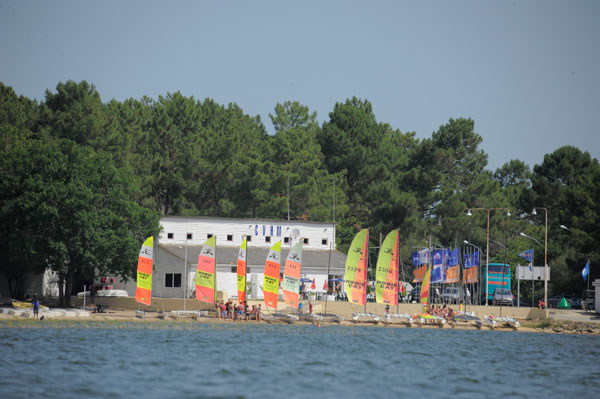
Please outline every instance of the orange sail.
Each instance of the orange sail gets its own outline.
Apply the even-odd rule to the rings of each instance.
[[[137,277],[136,301],[147,305],[151,304],[152,275],[153,265],[153,237],[149,237],[143,244],[141,248],[138,260]]]
[[[421,288],[420,295],[420,303],[423,304],[427,304],[429,296],[430,284],[431,267],[428,267],[428,268],[425,274]]]
[[[265,263],[264,281],[263,288],[265,305],[276,310],[277,304],[279,287],[280,273],[280,269],[281,265],[280,261],[281,251],[281,241],[276,242],[270,250]]]
[[[349,249],[346,261],[345,276],[345,289],[350,303],[365,305],[366,291],[367,265],[368,255],[367,257],[369,235],[367,228],[358,232],[354,238]]]
[[[381,247],[377,263],[376,276],[376,302],[386,304],[397,305],[398,301],[398,268],[399,234],[398,230],[394,230],[387,235]]]
[[[285,304],[294,308],[298,308],[299,298],[300,276],[301,272],[302,256],[302,242],[300,241],[291,249],[286,260],[284,268],[282,286]]]
[[[246,277],[247,255],[246,249],[247,247],[247,242],[245,238],[241,245],[237,261],[237,278],[238,300],[239,303],[245,303],[246,285]]]
[[[215,299],[215,284],[216,262],[215,254],[216,250],[216,238],[213,236],[206,241],[199,255],[196,276],[196,299],[203,302],[214,303]]]

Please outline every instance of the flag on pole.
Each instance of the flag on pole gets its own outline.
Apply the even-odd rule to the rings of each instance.
[[[521,254],[517,255],[529,261],[529,270],[532,271],[533,261],[533,249],[523,251]]]
[[[581,272],[584,282],[587,278],[589,273],[589,259],[585,266]]]

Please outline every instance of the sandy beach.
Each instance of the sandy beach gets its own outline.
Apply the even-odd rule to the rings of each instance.
[[[174,312],[168,312],[167,318],[160,318],[158,312],[146,312],[142,317],[136,316],[136,311],[129,309],[111,308],[102,313],[87,312],[87,316],[55,316],[38,319],[0,313],[0,327],[41,327],[45,324],[50,327],[59,323],[96,324],[93,322],[112,322],[145,323],[149,324],[160,323],[171,325],[175,323],[192,323],[244,325],[277,324],[289,324],[284,321],[269,321],[265,320],[257,321],[218,319],[211,315],[194,318],[191,313],[181,314],[177,317]],[[556,318],[551,318],[544,320],[520,320],[521,325],[517,330],[507,326],[499,326],[492,328],[484,325],[479,329],[484,330],[549,333],[600,335],[600,323],[596,321],[587,321],[567,320],[563,315],[562,319]],[[295,321],[293,325],[314,325],[318,327],[323,327],[336,325],[349,326],[365,326],[385,328],[411,328],[451,330],[456,329],[473,330],[478,328],[472,324],[455,323],[445,324],[441,326],[416,323],[409,325],[397,323],[373,322],[354,322],[350,320],[344,320],[339,323],[324,321],[315,322],[305,321]],[[40,312],[40,317],[44,316],[44,312]]]

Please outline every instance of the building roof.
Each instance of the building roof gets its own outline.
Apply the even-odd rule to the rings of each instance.
[[[302,273],[322,273],[327,271],[331,253],[331,263],[329,267],[329,274],[334,275],[343,275],[345,270],[346,255],[336,250],[316,250],[304,249],[302,253]],[[217,267],[229,266],[236,267],[239,248],[232,247],[217,247],[216,254]],[[248,265],[250,268],[263,267],[270,248],[256,248],[249,247],[247,250]],[[183,264],[186,255],[184,246],[159,244],[158,247],[181,259]],[[188,245],[187,250],[187,254],[188,264],[196,264],[202,245]],[[282,266],[289,253],[289,248],[282,248],[281,252]]]
[[[297,219],[291,220],[275,219],[257,218],[229,218],[225,217],[203,216],[189,216],[170,215],[166,216],[162,216],[160,220],[177,219],[182,220],[186,219],[193,220],[221,221],[229,221],[238,223],[247,222],[255,223],[258,222],[262,222],[284,224],[305,224],[328,225],[337,225],[337,223],[333,222],[312,221],[308,220]]]

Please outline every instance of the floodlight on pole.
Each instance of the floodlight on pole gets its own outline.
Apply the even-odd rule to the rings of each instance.
[[[545,250],[544,257],[544,303],[547,309],[547,299],[548,301],[547,294],[548,282],[547,277],[548,271],[547,258],[548,236],[548,213],[547,208],[543,207],[534,207],[532,211],[532,215],[537,215],[536,209],[544,210],[545,214],[545,242],[544,246]]]
[[[528,235],[523,232],[520,232],[520,236],[530,239],[534,241],[541,247],[542,245],[538,240]]]
[[[489,236],[490,232],[490,215],[491,211],[502,210],[506,211],[506,216],[511,216],[510,210],[507,208],[467,208],[467,216],[472,216],[471,211],[476,210],[487,211],[487,225],[486,232],[487,238],[486,243],[487,241],[486,254],[486,288],[485,292],[486,298],[486,306],[488,306],[489,300],[489,283],[488,279],[489,263],[489,244],[490,240]]]

